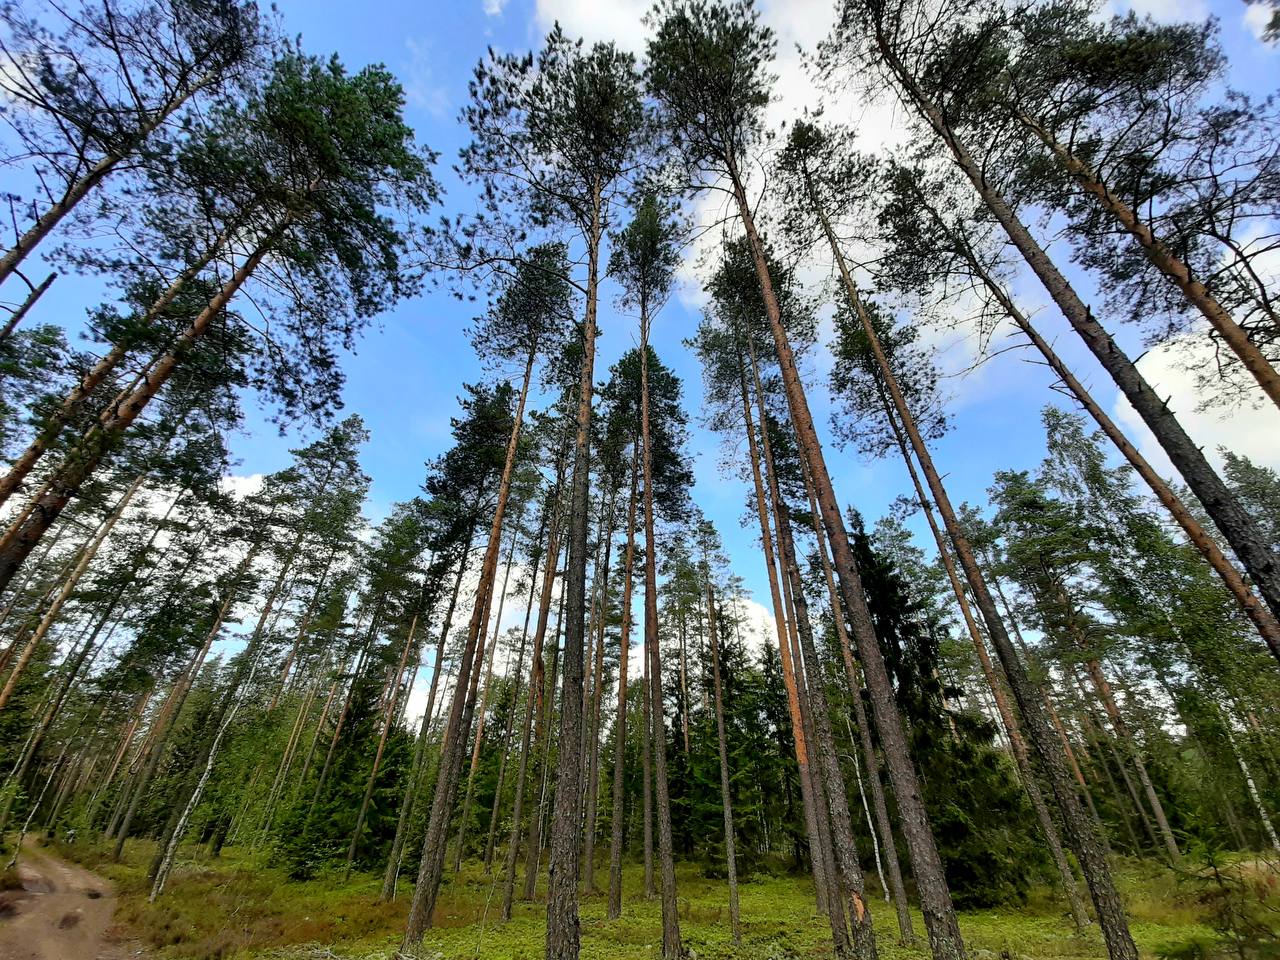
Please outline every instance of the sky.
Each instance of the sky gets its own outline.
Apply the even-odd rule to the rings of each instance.
[[[446,187],[445,210],[451,213],[472,210],[471,194],[451,170],[467,132],[458,120],[473,67],[489,48],[514,52],[535,48],[553,22],[588,41],[611,39],[639,54],[643,52],[645,2],[633,0],[463,0],[446,3],[276,0],[284,30],[313,54],[336,52],[351,70],[381,61],[402,81],[408,98],[407,117],[420,142],[441,153],[437,174]],[[345,412],[360,414],[372,435],[361,460],[373,483],[367,513],[376,522],[394,503],[418,494],[427,461],[447,449],[461,385],[485,377],[464,332],[483,304],[461,303],[443,291],[429,290],[384,315],[343,362]],[[1069,404],[1051,389],[1051,376],[1024,350],[1008,351],[961,377],[973,361],[973,345],[960,334],[937,335],[954,427],[933,449],[954,499],[983,505],[994,470],[1035,468],[1045,453],[1039,412],[1046,403]],[[698,422],[702,391],[698,361],[681,342],[695,330],[703,300],[693,254],[681,272],[682,286],[655,322],[653,344],[661,357],[682,378],[692,426],[690,452],[695,481],[693,499],[718,528],[735,572],[758,602],[768,606],[768,587],[754,528],[744,525],[746,484],[725,468],[722,441]],[[1218,17],[1232,85],[1258,96],[1274,91],[1280,78],[1280,51],[1258,40],[1265,16],[1237,0],[1112,0],[1111,12],[1137,11],[1160,19]],[[1145,354],[1140,366],[1183,419],[1194,439],[1208,449],[1223,445],[1280,468],[1280,423],[1275,410],[1237,411],[1227,419],[1199,412],[1190,379],[1164,352]],[[828,422],[832,411],[825,384],[830,361],[821,348],[805,359],[805,373],[837,495],[873,522],[909,485],[899,461],[869,463],[835,445]],[[831,0],[758,0],[764,19],[779,34],[776,98],[768,113],[772,126],[821,105],[801,66],[796,44],[811,49],[825,33],[832,17]],[[1168,462],[1035,284],[1023,277],[1014,286],[1020,300],[1105,407],[1129,426],[1155,464],[1168,474]],[[301,429],[281,437],[275,427],[254,414],[246,431],[232,438],[236,477],[246,478],[280,469],[289,463],[288,451],[315,435]],[[826,119],[855,125],[864,148],[894,141],[901,119],[893,104],[846,97],[826,105]],[[597,380],[637,339],[636,319],[615,309],[616,287],[607,284],[602,297]],[[55,286],[42,309],[69,317],[84,314],[82,287],[68,283]],[[1142,350],[1136,331],[1116,329],[1120,342],[1136,354]],[[716,219],[717,210],[705,201],[691,209],[696,222]],[[1088,298],[1090,281],[1069,270]],[[916,521],[918,542],[932,553]]]

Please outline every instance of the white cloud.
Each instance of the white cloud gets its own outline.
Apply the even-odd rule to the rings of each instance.
[[[260,473],[245,476],[233,475],[223,476],[220,481],[222,491],[229,494],[237,499],[243,499],[260,491],[263,485],[264,474]]]
[[[1274,441],[1280,433],[1280,420],[1273,405],[1266,401],[1254,407],[1245,406],[1226,412],[1196,410],[1201,398],[1196,389],[1195,359],[1203,354],[1204,363],[1212,363],[1204,338],[1183,338],[1150,351],[1138,361],[1138,367],[1162,398],[1167,398],[1168,404],[1193,440],[1203,447],[1211,461],[1220,466],[1219,446],[1246,456],[1256,463],[1280,470],[1280,448]],[[1163,476],[1177,476],[1173,467],[1153,436],[1124,397],[1119,395],[1114,405],[1115,416],[1128,428],[1127,432],[1136,439],[1142,452]]]
[[[501,15],[508,1],[509,0],[483,0],[482,6],[485,14],[490,17],[495,17]]]
[[[1245,11],[1242,18],[1243,23],[1256,39],[1263,42],[1265,32],[1271,22],[1276,10],[1270,3],[1262,2],[1251,2],[1245,4]],[[1268,45],[1267,49],[1274,51],[1276,47]]]
[[[1104,16],[1121,15],[1133,12],[1141,16],[1149,16],[1158,22],[1183,22],[1191,20],[1205,20],[1209,14],[1208,5],[1202,0],[1109,0],[1100,11]]]
[[[620,47],[638,55],[643,52],[648,33],[641,22],[651,3],[646,0],[611,0],[604,2],[597,0],[537,0],[535,12],[536,25],[545,32],[557,21],[568,35],[581,37],[588,43],[612,40]]]

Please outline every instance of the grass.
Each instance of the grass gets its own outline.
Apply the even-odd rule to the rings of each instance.
[[[290,881],[266,854],[228,848],[217,861],[192,851],[178,864],[160,901],[147,904],[146,866],[153,851],[151,844],[130,842],[120,865],[93,848],[64,851],[115,882],[120,899],[116,920],[126,935],[136,939],[164,960],[266,960],[386,959],[395,952],[407,913],[407,884],[394,904],[377,903],[381,877],[357,873],[344,885],[338,873],[303,882]],[[697,960],[813,958],[831,957],[829,926],[813,909],[812,884],[800,877],[764,878],[740,885],[744,944],[736,949],[730,940],[725,883],[703,877],[695,865],[681,865],[678,880],[682,939]],[[501,887],[475,862],[443,885],[435,918],[418,954],[425,959],[532,960],[542,957],[546,907],[541,903],[516,903],[511,922],[500,921]],[[997,960],[1000,956],[1052,960],[1100,960],[1107,956],[1096,928],[1076,937],[1060,902],[1047,890],[1038,890],[1025,905],[961,913],[960,924],[973,960]],[[1135,939],[1144,957],[1154,957],[1179,944],[1211,936],[1196,896],[1181,888],[1171,873],[1157,865],[1124,863],[1119,876]],[[630,867],[624,877],[624,917],[606,921],[603,895],[585,896],[581,906],[583,960],[637,960],[657,957],[661,934],[659,903],[643,899],[639,867]],[[893,912],[881,899],[871,903],[883,960],[923,960],[928,957],[920,914],[914,913],[915,928],[922,941],[912,948],[899,945]],[[868,892],[880,890],[873,877]]]

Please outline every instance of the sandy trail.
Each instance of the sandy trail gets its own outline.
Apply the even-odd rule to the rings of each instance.
[[[17,867],[25,889],[0,893],[0,960],[123,960],[143,955],[107,935],[116,906],[115,890],[108,881],[81,867],[26,843]]]

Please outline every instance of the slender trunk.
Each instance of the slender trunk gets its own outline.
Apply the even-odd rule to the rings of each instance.
[[[216,79],[213,73],[209,72],[196,78],[193,84],[181,90],[163,104],[159,105],[149,119],[144,123],[115,150],[107,152],[78,179],[69,185],[63,194],[17,241],[0,259],[0,283],[4,282],[51,231],[135,149],[141,145],[193,96]]]
[[[921,483],[898,418],[914,420],[905,409],[896,409],[885,394],[882,383],[876,382],[885,412],[917,497],[933,537],[984,677],[1008,741],[1020,778],[1049,848],[1077,931],[1083,931],[1089,921],[1059,835],[1035,777],[1020,726],[1008,702],[1001,680],[997,675],[971,608],[950,550],[934,516],[933,507]],[[881,377],[893,374],[887,367],[881,367]]]
[[[1273,849],[1280,855],[1280,838],[1264,804],[1253,776],[1240,750],[1231,727],[1229,718],[1222,716],[1221,720],[1232,753],[1241,771],[1249,794],[1269,842]]]
[[[418,615],[414,614],[402,648],[393,681],[393,687],[388,696],[382,725],[371,769],[347,853],[345,865],[345,876],[349,876],[372,796],[385,746],[395,716],[400,683],[418,622]]]
[[[1130,236],[1160,273],[1184,294],[1187,300],[1222,338],[1273,403],[1280,407],[1280,374],[1229,312],[1193,274],[1188,264],[1178,256],[1102,178],[1099,174],[1040,123],[1018,108],[1014,114],[1049,150],[1082,190]]]
[[[979,195],[1066,318],[1145,423],[1234,550],[1275,617],[1280,617],[1280,561],[1253,521],[1164,402],[1134,364],[1108,334],[999,191],[986,178],[981,167],[898,58],[878,25],[876,40],[890,70],[898,77],[908,97],[946,146]],[[1121,942],[1128,939],[1127,931],[1116,931],[1117,941],[1111,947],[1127,957],[1133,950]],[[1272,652],[1280,661],[1280,646],[1272,646]]]
[[[1004,287],[981,262],[964,235],[953,230],[940,216],[927,197],[917,192],[916,198],[920,205],[953,240],[974,276],[979,279],[1001,308],[1041,354],[1050,368],[1116,447],[1187,536],[1188,540],[1218,575],[1241,609],[1250,619],[1269,648],[1280,656],[1280,622],[1253,592],[1242,575],[1171,487],[1103,409],[1014,302]]]
[[[176,683],[176,687],[156,718],[155,724],[160,725],[159,732],[152,740],[145,765],[131,793],[130,801],[115,832],[116,842],[112,855],[114,861],[119,862],[135,814],[158,767],[168,738],[177,722],[188,695],[212,645],[220,633],[224,621],[238,597],[238,588],[257,554],[260,545],[256,544],[251,547],[234,572],[225,596],[200,647],[194,654],[188,666]]]
[[[673,960],[682,956],[673,850],[671,813],[667,779],[665,726],[662,699],[662,668],[658,634],[658,622],[655,525],[654,521],[652,428],[650,408],[648,354],[650,319],[647,300],[641,300],[641,378],[640,411],[642,451],[641,464],[643,480],[643,519],[645,535],[645,581],[644,612],[645,644],[649,662],[651,713],[653,730],[654,781],[658,830],[658,851],[662,877],[661,904],[663,935],[661,954],[664,960]]]
[[[653,738],[652,701],[649,658],[647,641],[642,637],[642,728],[641,746],[642,778],[642,837],[643,887],[645,899],[650,902],[656,897],[656,889],[653,864],[652,746]]]
[[[905,945],[914,944],[916,940],[884,790],[880,777],[878,760],[871,736],[870,725],[862,699],[862,687],[853,657],[844,614],[829,556],[827,542],[808,470],[802,463],[802,468],[819,555],[828,589],[829,599],[840,647],[859,737],[858,743],[853,747],[855,768],[858,762],[857,753],[859,746],[866,760],[875,816],[867,815],[875,849],[878,872],[888,898],[891,890],[898,925],[900,942]],[[887,866],[881,867],[881,841],[884,847],[883,863]]]
[[[784,685],[796,759],[811,870],[813,874],[816,903],[819,913],[828,914],[827,893],[827,880],[820,848],[808,753],[808,741],[799,702],[799,694],[788,638],[790,628],[786,616],[788,606],[779,583],[769,518],[769,504],[760,468],[761,459],[748,391],[745,369],[740,368],[740,388],[745,428],[764,558],[767,572]]]
[[[565,593],[562,588],[552,646],[549,651],[550,661],[535,738],[535,753],[541,755],[537,811],[531,819],[526,855],[523,900],[530,901],[535,900],[537,879],[539,875],[550,783],[551,759],[555,744],[549,732],[555,712],[555,701],[564,623]],[[562,571],[562,578],[567,576],[567,571]]]
[[[956,517],[943,484],[891,370],[873,326],[864,308],[828,220],[819,212],[850,301],[859,318],[901,423],[909,438],[986,625],[1053,791],[1072,847],[1084,873],[1112,960],[1137,960],[1135,948],[1106,857],[1106,848],[1098,830],[1082,809],[1070,781],[1064,757],[1024,667],[1014,649],[969,542]]]
[[[0,691],[0,712],[4,709],[25,669],[59,615],[63,607],[75,590],[88,567],[138,491],[148,476],[146,471],[135,478],[83,551],[77,563],[51,602],[12,668],[4,686]]]
[[[836,754],[823,673],[814,642],[791,532],[788,506],[779,498],[775,506],[780,548],[790,582],[802,657],[808,679],[807,689],[813,721],[815,746],[827,801],[835,868],[840,882],[832,884],[834,895],[842,890],[848,901],[847,915],[853,952],[856,957],[874,960],[877,950],[871,915],[865,896],[865,883],[854,838],[845,782]]]
[[[9,319],[0,330],[0,344],[4,343],[10,336],[24,317],[42,296],[57,277],[58,273],[54,272],[48,275],[46,279],[32,289],[22,303],[14,310]]]
[[[493,666],[501,628],[501,622],[519,529],[518,523],[513,529],[511,542],[499,595],[497,612],[485,670],[484,689],[481,700],[468,773],[467,783],[455,846],[454,873],[460,871],[476,776],[480,761],[487,710],[492,686]]]
[[[531,751],[531,738],[535,717],[540,719],[544,685],[543,648],[548,626],[555,580],[560,554],[559,529],[560,517],[559,500],[563,478],[563,450],[557,466],[557,478],[546,507],[549,514],[546,554],[547,564],[540,589],[538,617],[530,660],[530,678],[523,721],[521,749],[513,800],[511,827],[504,865],[503,901],[501,912],[503,920],[511,920],[516,867],[520,845],[526,782]]]
[[[529,592],[519,646],[503,738],[502,754],[489,828],[484,860],[486,874],[490,874],[495,853],[497,827],[501,810],[506,768],[510,753],[521,689],[523,683],[525,658],[537,578],[540,564],[546,553],[545,549],[540,553],[536,553],[533,568],[530,573]],[[541,545],[548,526],[549,515],[556,507],[550,496],[544,508],[539,528],[533,542],[533,546]],[[554,568],[556,557],[548,557],[548,563]]]
[[[761,239],[756,231],[753,215],[735,163],[729,164],[740,216],[751,249],[801,455],[810,470],[832,550],[836,570],[859,651],[900,814],[900,821],[909,847],[922,910],[935,960],[960,960],[966,955],[938,850],[933,838],[887,671],[874,630],[844,524],[775,295]]]
[[[584,886],[589,893],[598,893],[595,878],[595,851],[599,782],[600,722],[603,696],[604,648],[608,618],[608,586],[614,527],[616,493],[611,493],[607,511],[606,532],[603,538],[604,559],[600,590],[600,606],[597,623],[590,719],[587,734],[586,826],[583,857],[584,865]]]
[[[498,561],[502,528],[513,475],[534,357],[531,352],[527,358],[526,372],[506,450],[493,521],[481,569],[479,583],[445,732],[439,769],[427,831],[423,844],[420,867],[403,942],[404,951],[414,949],[431,923],[442,873],[445,847],[463,753],[469,734],[479,674],[478,665],[483,656],[483,638]]]
[[[206,333],[211,325],[269,252],[288,223],[287,217],[277,228],[264,236],[260,244],[232,275],[209,303],[140,380],[132,392],[106,408],[80,444],[72,450],[28,506],[0,539],[0,590],[7,586],[28,556],[87,479],[92,476],[113,442],[125,432],[169,379],[182,358]]]
[[[633,584],[639,445],[633,442],[631,481],[627,512],[627,542],[624,565],[624,581],[621,614],[618,690],[618,703],[614,731],[615,750],[612,789],[610,860],[610,874],[606,913],[608,920],[621,917],[622,899],[622,860],[624,832],[626,726]]]
[[[1160,837],[1173,865],[1180,860],[1181,854],[1160,799],[1150,778],[1148,770],[1135,741],[1117,706],[1110,685],[1102,671],[1100,663],[1091,657],[1085,663],[1086,670],[1117,736],[1133,764],[1156,822]]]
[[[710,645],[710,656],[713,670],[714,706],[717,728],[728,884],[732,939],[735,944],[741,944],[741,934],[735,846],[734,819],[732,810],[731,781],[728,759],[726,730],[725,725],[715,602],[712,586],[709,579],[706,586],[708,613],[708,633]]]

